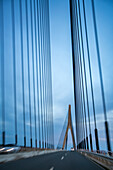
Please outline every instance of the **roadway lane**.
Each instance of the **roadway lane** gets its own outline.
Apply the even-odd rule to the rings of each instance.
[[[0,170],[100,170],[104,169],[100,167],[82,155],[76,152],[65,151],[61,151],[59,152],[51,153],[43,155],[37,156],[30,158],[18,160],[10,162],[3,164],[0,165]]]

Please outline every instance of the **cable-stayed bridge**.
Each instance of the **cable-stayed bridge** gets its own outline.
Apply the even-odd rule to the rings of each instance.
[[[75,110],[74,114],[71,110],[71,104],[69,107],[64,124],[62,123],[61,128],[62,126],[60,137],[58,135],[58,143],[57,148],[54,139],[53,103],[52,86],[52,72],[50,32],[49,0],[0,0],[0,147],[0,162],[5,164],[0,164],[0,169],[52,169],[102,169],[102,167],[112,169],[113,165],[113,150],[112,137],[110,129],[112,126],[108,118],[107,102],[105,93],[104,68],[102,64],[103,58],[100,51],[99,36],[97,21],[96,7],[97,1],[89,0],[89,5],[86,0],[69,0],[71,36],[72,43],[73,77]],[[99,128],[98,119],[99,115],[98,110],[102,107],[102,114],[101,114],[104,137],[104,143],[106,149],[102,151],[102,145],[101,141],[102,135]],[[91,63],[96,55],[96,67],[98,74],[96,84],[99,84],[97,92],[95,92],[95,76],[93,72],[95,66]],[[72,152],[66,150],[69,138],[68,133],[69,128],[71,132],[72,142]],[[102,100],[98,104],[99,109],[97,109],[97,103],[95,95],[99,91],[99,97]],[[91,25],[93,29],[93,39],[89,37],[91,29],[89,29],[89,25]],[[89,8],[91,11],[90,22],[88,12]],[[72,119],[72,114],[75,115],[75,120]],[[12,155],[6,155],[12,151]],[[20,158],[33,157],[26,159],[22,159]],[[92,55],[91,47],[94,50]],[[13,162],[5,163],[10,160]],[[13,161],[17,159],[21,159],[22,160]],[[91,162],[89,159],[93,160],[95,162]],[[43,153],[45,155],[39,155]]]
[[[60,137],[58,144],[57,149],[62,149],[60,148],[65,149],[63,148],[67,149],[67,144],[68,136],[68,132],[70,129],[72,138],[73,146],[74,151],[75,149],[75,140],[73,127],[71,115],[71,105],[69,105],[68,113],[66,117],[66,119],[64,123],[62,131]]]

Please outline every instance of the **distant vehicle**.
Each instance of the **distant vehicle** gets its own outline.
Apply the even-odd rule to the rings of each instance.
[[[74,149],[75,148],[71,147],[71,151],[74,151]]]

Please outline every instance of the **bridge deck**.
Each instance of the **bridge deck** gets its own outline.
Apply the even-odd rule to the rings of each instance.
[[[14,170],[18,170],[22,169],[27,170],[33,169],[34,170],[55,170],[73,170],[80,169],[78,170],[86,169],[97,170],[104,169],[92,162],[88,159],[82,155],[74,151],[74,152],[65,151],[61,151],[59,152],[48,154],[32,157],[33,158],[23,159],[19,160],[10,162],[3,164],[0,165],[0,169],[9,170],[9,169]]]

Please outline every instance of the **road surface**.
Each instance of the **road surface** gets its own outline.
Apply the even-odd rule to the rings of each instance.
[[[75,151],[62,151],[60,152],[51,153],[37,156],[35,156],[30,158],[18,160],[6,163],[0,165],[0,170],[100,170],[104,169],[102,168],[85,157],[79,153]]]

